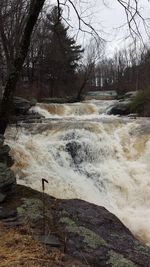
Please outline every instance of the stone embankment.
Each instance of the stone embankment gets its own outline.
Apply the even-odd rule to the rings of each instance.
[[[1,204],[4,200],[5,202],[6,197],[12,192],[14,188],[16,183],[16,179],[13,172],[11,171],[10,167],[12,166],[13,162],[10,156],[9,155],[10,148],[6,145],[4,143],[4,139],[3,135],[0,135],[0,202]]]
[[[79,263],[71,266],[75,266],[108,267],[138,267],[136,266],[150,267],[150,248],[139,242],[123,224],[112,214],[104,208],[86,202],[81,200],[64,200],[56,199],[48,195],[44,195],[41,193],[20,185],[17,185],[7,197],[1,206],[0,218],[4,225],[8,229],[17,229],[23,231],[27,226],[35,240],[40,242],[45,245],[50,254],[55,249],[65,255],[65,257],[71,257],[75,264],[76,260]]]

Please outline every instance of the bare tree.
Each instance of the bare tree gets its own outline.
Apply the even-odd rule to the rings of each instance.
[[[77,99],[79,102],[82,98],[82,96],[83,92],[87,86],[88,84],[90,88],[92,85],[96,85],[96,65],[102,56],[104,52],[104,50],[105,42],[98,42],[98,40],[92,39],[91,39],[89,43],[86,47],[85,50],[85,54],[84,58],[81,62],[78,75],[79,75],[80,85],[78,90]]]
[[[143,17],[141,10],[141,5],[140,7],[141,2],[137,0],[117,0],[117,1],[123,8],[125,12],[127,20],[128,30],[129,28],[129,33],[132,38],[133,39],[135,44],[138,39],[140,39],[143,44],[144,44],[143,36],[141,32],[141,29],[144,30],[148,37],[150,37],[149,32],[149,19]],[[150,1],[148,0],[147,0],[148,2]]]
[[[45,0],[31,0],[29,12],[24,30],[21,41],[20,42],[20,47],[19,51],[16,55],[14,61],[11,65],[11,68],[6,86],[1,104],[0,119],[0,134],[4,134],[6,128],[9,121],[9,119],[12,109],[13,97],[17,82],[18,81],[21,69],[26,57],[29,48],[31,36],[33,29],[35,25],[40,12],[44,4]]]
[[[14,60],[19,47],[21,38],[24,31],[24,29],[26,21],[26,13],[28,12],[29,6],[29,1],[21,0],[13,0],[15,1],[9,0],[5,0],[7,1],[1,1],[0,6],[0,38],[3,49],[3,54],[5,62],[6,62],[7,72],[8,74],[11,64]]]
[[[30,44],[31,36],[34,27],[36,23],[40,12],[46,0],[16,0],[14,1],[8,0],[4,1],[1,1],[0,5],[1,9],[0,14],[0,35],[2,42],[3,49],[5,54],[5,58],[7,62],[7,67],[9,70],[9,74],[4,93],[1,105],[0,116],[0,133],[3,134],[7,126],[11,112],[12,107],[12,103],[13,97],[18,79],[28,51]],[[131,0],[117,0],[120,5],[124,8],[127,17],[127,21],[131,36],[137,35],[142,37],[139,31],[137,19],[141,19],[146,30],[147,25],[139,10],[138,0],[129,1]],[[80,0],[75,1],[71,0],[57,0],[58,10],[59,17],[61,14],[61,6],[66,7],[68,11],[68,16],[70,16],[70,11],[72,7],[78,19],[78,29],[91,34],[98,38],[101,42],[102,39],[91,25],[84,20],[83,16],[79,12],[77,7],[82,3],[86,3],[84,1]],[[13,36],[15,33],[15,37],[13,45],[9,44],[8,43],[9,38]],[[22,13],[20,4],[25,6],[27,12]],[[16,7],[13,3],[17,3],[17,12],[14,19],[14,12],[12,12]],[[10,21],[9,19],[7,27],[5,21],[8,14],[10,15],[11,12]],[[18,28],[16,32],[16,27],[13,26],[18,24]],[[12,23],[12,18],[15,23],[15,24]]]
[[[1,38],[4,37],[3,43],[3,47],[5,52],[6,60],[9,66],[10,58],[10,54],[13,55],[9,70],[9,74],[7,82],[5,88],[1,104],[0,117],[0,134],[4,133],[8,123],[9,123],[10,115],[12,111],[13,105],[13,98],[15,90],[19,77],[20,73],[29,49],[33,29],[36,23],[40,12],[46,0],[31,0],[26,2],[30,5],[28,5],[28,15],[25,19],[25,23],[23,28],[21,37],[17,44],[17,52],[15,53],[9,54],[7,42],[7,34],[5,34],[5,25],[3,22],[4,17],[2,13],[0,16],[2,24]],[[79,22],[79,29],[82,30],[82,26],[83,24],[89,27],[91,34],[98,36],[96,32],[92,26],[84,21],[80,16],[74,2],[70,0],[65,1],[61,2],[57,0],[58,10],[58,22],[61,15],[61,5],[67,6],[68,10],[72,7],[75,12]],[[7,10],[13,10],[10,7],[12,2],[11,0],[7,0],[6,5],[2,6],[5,14],[7,14]],[[10,23],[11,26],[11,22]]]

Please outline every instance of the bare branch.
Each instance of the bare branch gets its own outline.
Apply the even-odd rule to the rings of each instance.
[[[137,37],[140,39],[144,46],[144,42],[143,37],[140,30],[140,23],[141,21],[143,26],[145,30],[145,31],[149,37],[149,35],[148,30],[149,26],[146,19],[144,18],[140,12],[140,8],[139,3],[137,0],[130,1],[130,0],[127,1],[123,0],[117,0],[117,1],[123,8],[125,12],[127,20],[128,27],[129,29],[130,35],[136,44],[136,41]]]

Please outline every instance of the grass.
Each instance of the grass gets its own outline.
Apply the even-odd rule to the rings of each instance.
[[[0,223],[0,267],[70,267],[72,266],[77,267],[81,267],[85,266],[78,262],[73,259],[68,259],[60,250],[56,249],[49,251],[44,245],[40,244],[36,241],[33,238],[30,234],[26,233],[25,229],[8,229],[4,227],[2,223]]]

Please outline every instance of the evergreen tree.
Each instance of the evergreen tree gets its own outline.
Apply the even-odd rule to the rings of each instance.
[[[75,93],[76,73],[76,69],[78,64],[78,60],[79,60],[83,51],[80,45],[76,45],[74,38],[69,37],[68,32],[69,27],[65,27],[62,21],[61,14],[62,16],[62,10],[58,10],[58,7],[53,7],[51,14],[47,15],[46,26],[49,30],[49,39],[47,39],[47,43],[45,45],[44,58],[43,67],[44,65],[44,70],[46,77],[49,82],[50,92],[50,97],[57,96],[61,96],[72,95]]]

